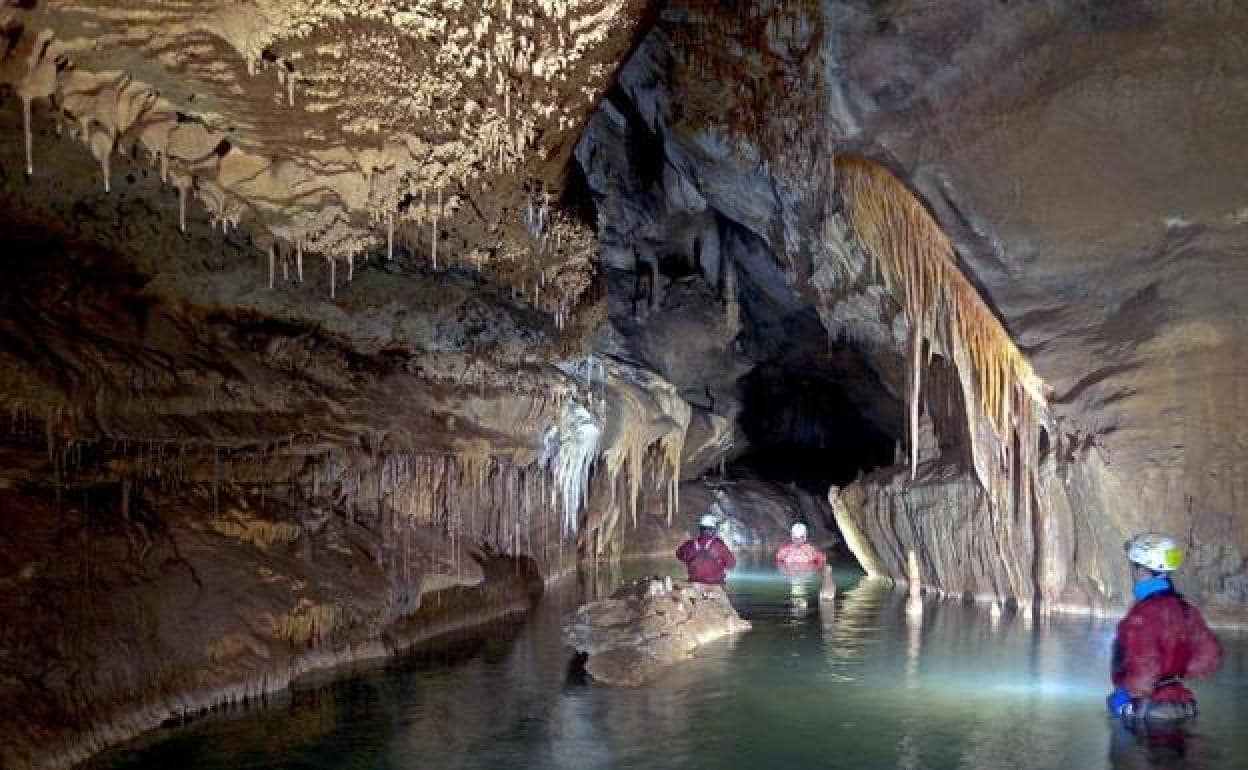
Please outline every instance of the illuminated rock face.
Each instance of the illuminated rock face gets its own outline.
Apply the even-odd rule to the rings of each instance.
[[[622,72],[620,97],[595,119],[579,152],[591,183],[603,196],[604,257],[644,273],[646,257],[615,247],[636,231],[662,244],[676,221],[718,223],[716,266],[735,262],[742,295],[790,292],[814,306],[829,338],[849,341],[872,362],[883,399],[906,399],[910,330],[902,297],[884,286],[863,253],[831,169],[837,155],[849,152],[878,160],[902,177],[952,239],[961,265],[1046,385],[1048,416],[1024,460],[1032,466],[1030,489],[1015,488],[994,509],[983,496],[981,451],[992,431],[947,397],[962,369],[949,367],[950,351],[935,349],[917,433],[918,479],[908,484],[895,467],[864,479],[853,499],[885,572],[904,578],[907,551],[914,550],[925,582],[951,594],[973,593],[1065,608],[1118,607],[1129,597],[1121,544],[1133,532],[1161,528],[1191,539],[1191,561],[1179,578],[1184,590],[1227,621],[1245,618],[1248,542],[1243,521],[1245,446],[1242,421],[1243,323],[1245,157],[1236,144],[1246,107],[1234,94],[1248,82],[1248,61],[1223,30],[1244,24],[1243,10],[1162,4],[1147,9],[1048,9],[1004,5],[900,3],[875,11],[848,3],[774,5],[747,20],[716,13],[713,4],[691,2],[672,9]],[[620,166],[611,143],[642,135],[661,149],[653,170]],[[820,69],[810,90],[760,89],[749,77],[773,69],[793,81],[811,77],[810,60]],[[695,52],[683,48],[692,38],[709,44]]]
[[[847,539],[878,571],[900,577],[914,567],[925,587],[1052,606],[1110,608],[1127,599],[1120,543],[1134,531],[1165,528],[1193,540],[1180,584],[1216,617],[1242,620],[1248,599],[1244,410],[1245,156],[1240,150],[1248,63],[1235,44],[1243,10],[1180,3],[1106,8],[969,3],[756,3],[758,13],[725,17],[718,2],[671,3],[655,29],[642,29],[640,1],[540,2],[37,2],[0,9],[0,214],[6,247],[0,277],[0,533],[15,546],[0,555],[0,730],[5,767],[76,758],[176,711],[279,685],[292,673],[511,603],[516,584],[492,581],[485,547],[525,573],[551,578],[581,559],[663,547],[708,503],[698,477],[750,451],[742,378],[765,362],[778,382],[817,368],[889,443],[910,435],[910,469],[863,443],[860,467],[893,466],[838,483]],[[920,401],[907,399],[914,354],[904,303],[874,273],[842,205],[835,161],[850,150],[890,168],[953,240],[962,268],[1051,391],[1031,464],[1030,507],[983,493],[995,428],[965,411],[966,373],[933,348]],[[425,618],[427,592],[470,592],[452,613]],[[189,617],[204,639],[192,652],[178,648]],[[798,509],[769,496],[768,516],[795,516]],[[190,595],[212,616],[191,618]],[[232,602],[255,584],[254,604]]]

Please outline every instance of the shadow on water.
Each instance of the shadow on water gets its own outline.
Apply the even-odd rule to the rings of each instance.
[[[754,623],[753,631],[708,645],[692,660],[643,689],[612,689],[577,679],[561,639],[561,624],[584,596],[603,596],[627,576],[676,573],[675,562],[625,564],[625,575],[603,569],[579,582],[567,581],[549,591],[527,619],[449,637],[381,665],[356,670],[344,678],[300,681],[284,701],[263,709],[165,730],[92,762],[97,768],[424,768],[767,768],[940,769],[1053,768],[1199,770],[1248,767],[1248,735],[1239,729],[1238,703],[1248,696],[1248,646],[1242,636],[1224,636],[1228,663],[1216,680],[1198,686],[1204,712],[1190,730],[1178,736],[1134,737],[1102,715],[1113,624],[1088,618],[1035,619],[1010,612],[996,618],[983,608],[952,602],[907,603],[904,594],[845,565],[834,572],[840,592],[834,603],[818,602],[819,576],[787,578],[764,563],[746,563],[732,575],[728,588],[739,611]]]

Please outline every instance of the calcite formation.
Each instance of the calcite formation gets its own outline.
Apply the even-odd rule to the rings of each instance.
[[[306,257],[317,256],[330,274],[329,291],[353,278],[358,261],[393,259],[397,250],[430,267],[466,266],[509,286],[563,323],[589,284],[592,232],[549,205],[561,188],[561,175],[575,129],[591,109],[630,42],[641,4],[633,0],[420,0],[416,2],[212,2],[189,4],[117,1],[8,4],[0,13],[0,82],[11,86],[22,104],[27,175],[39,173],[40,153],[31,124],[52,122],[98,161],[103,189],[110,191],[120,160],[151,164],[180,197],[178,226],[185,230],[188,199],[196,200],[222,232],[243,226],[269,255],[268,284],[303,280]]]
[[[957,596],[968,594],[1062,609],[1111,609],[1127,598],[1120,543],[1133,532],[1157,529],[1182,534],[1192,553],[1183,588],[1229,622],[1244,618],[1243,434],[1242,407],[1243,337],[1235,302],[1243,282],[1243,158],[1235,138],[1245,110],[1235,99],[1196,97],[1191,82],[1219,95],[1242,89],[1246,70],[1239,32],[1248,20],[1240,7],[1160,3],[1146,9],[901,3],[869,8],[855,3],[759,4],[746,10],[692,1],[672,5],[621,74],[622,93],[594,120],[578,154],[603,202],[604,258],[640,272],[678,251],[710,279],[729,263],[750,325],[815,311],[830,347],[848,346],[864,354],[880,385],[862,404],[905,404],[905,420],[889,429],[907,450],[908,479],[890,466],[842,494],[859,528],[857,552],[882,573],[904,580],[912,550],[924,584]],[[972,344],[948,344],[953,327],[972,317],[951,306],[930,314],[940,294],[922,262],[893,256],[935,244],[984,333]],[[878,182],[891,178],[916,207],[890,247]],[[662,175],[610,149],[617,144],[656,148]],[[621,246],[632,232],[652,241],[629,255]],[[807,83],[805,88],[759,90],[776,80]],[[895,407],[874,409],[881,426]]]
[[[567,645],[587,658],[584,664],[586,672],[597,681],[616,686],[639,686],[661,674],[665,668],[691,658],[698,648],[723,637],[749,630],[752,625],[737,614],[722,586],[713,586],[661,578],[644,578],[621,586],[610,598],[590,603],[579,608],[563,630]]]
[[[663,551],[714,501],[762,547],[792,522],[836,519],[866,569],[934,592],[1044,608],[1110,612],[1128,598],[1121,542],[1135,530],[1168,529],[1189,541],[1181,587],[1219,621],[1243,621],[1248,600],[1244,409],[1245,165],[1245,11],[1233,3],[723,2],[614,0],[75,2],[7,2],[0,13],[0,411],[0,735],[0,765],[62,765],[168,716],[282,686],[291,675],[479,614],[472,601],[513,607],[519,583],[630,551]],[[183,651],[160,629],[202,624],[205,644]],[[705,479],[726,469],[751,480]]]

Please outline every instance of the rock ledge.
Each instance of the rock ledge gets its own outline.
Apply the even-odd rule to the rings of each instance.
[[[690,658],[695,648],[719,638],[750,629],[752,625],[737,614],[722,587],[676,581],[666,578],[643,578],[624,585],[609,598],[581,606],[564,629],[565,641],[580,654],[586,655],[585,670],[596,681],[619,686],[639,686],[656,676],[664,667]]]

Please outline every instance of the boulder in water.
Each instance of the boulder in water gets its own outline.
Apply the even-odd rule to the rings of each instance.
[[[722,587],[674,580],[670,578],[644,578],[625,584],[609,598],[581,606],[564,629],[565,641],[580,654],[586,656],[585,670],[595,681],[622,686],[639,686],[656,676],[664,667],[690,658],[696,648],[721,637],[747,630],[752,626],[737,614]]]

